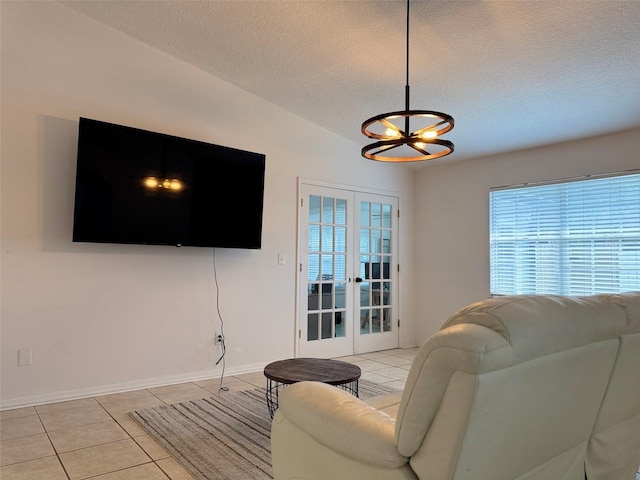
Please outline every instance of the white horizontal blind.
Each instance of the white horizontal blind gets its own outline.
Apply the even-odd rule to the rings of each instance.
[[[492,295],[536,294],[586,295],[640,290],[640,174],[625,175],[535,186],[490,191],[490,286]]]

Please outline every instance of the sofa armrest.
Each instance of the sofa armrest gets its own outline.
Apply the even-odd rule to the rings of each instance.
[[[395,441],[395,420],[385,413],[378,410],[347,392],[338,388],[319,382],[300,382],[289,386],[280,392],[278,409],[273,423],[280,423],[286,418],[300,429],[324,446],[346,457],[369,464],[385,468],[398,468],[408,463],[408,459],[398,452]]]

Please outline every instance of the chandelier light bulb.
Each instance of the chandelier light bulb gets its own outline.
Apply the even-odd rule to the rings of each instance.
[[[436,138],[438,134],[437,135],[437,131],[433,130],[429,130],[420,134],[419,137],[425,139],[429,139]]]
[[[388,128],[385,130],[385,134],[387,137],[394,138],[399,138],[400,136],[400,132],[399,134],[398,130],[392,128]]]

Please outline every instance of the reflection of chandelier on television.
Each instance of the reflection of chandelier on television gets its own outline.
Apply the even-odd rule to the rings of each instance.
[[[162,178],[151,176],[147,176],[149,177],[144,177],[143,182],[144,187],[151,190],[158,190],[162,189],[176,192],[183,190],[183,183],[181,180],[173,178]]]
[[[151,175],[143,177],[143,185],[145,189],[152,191],[156,191],[179,192],[183,190],[185,186],[182,180],[175,178],[170,178],[173,176],[171,173],[167,174],[167,153],[169,149],[169,146],[166,141],[162,141],[162,175],[159,176]]]

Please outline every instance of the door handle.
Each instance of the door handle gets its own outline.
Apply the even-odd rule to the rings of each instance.
[[[364,280],[360,277],[356,277],[355,280],[356,283],[360,283]]]

